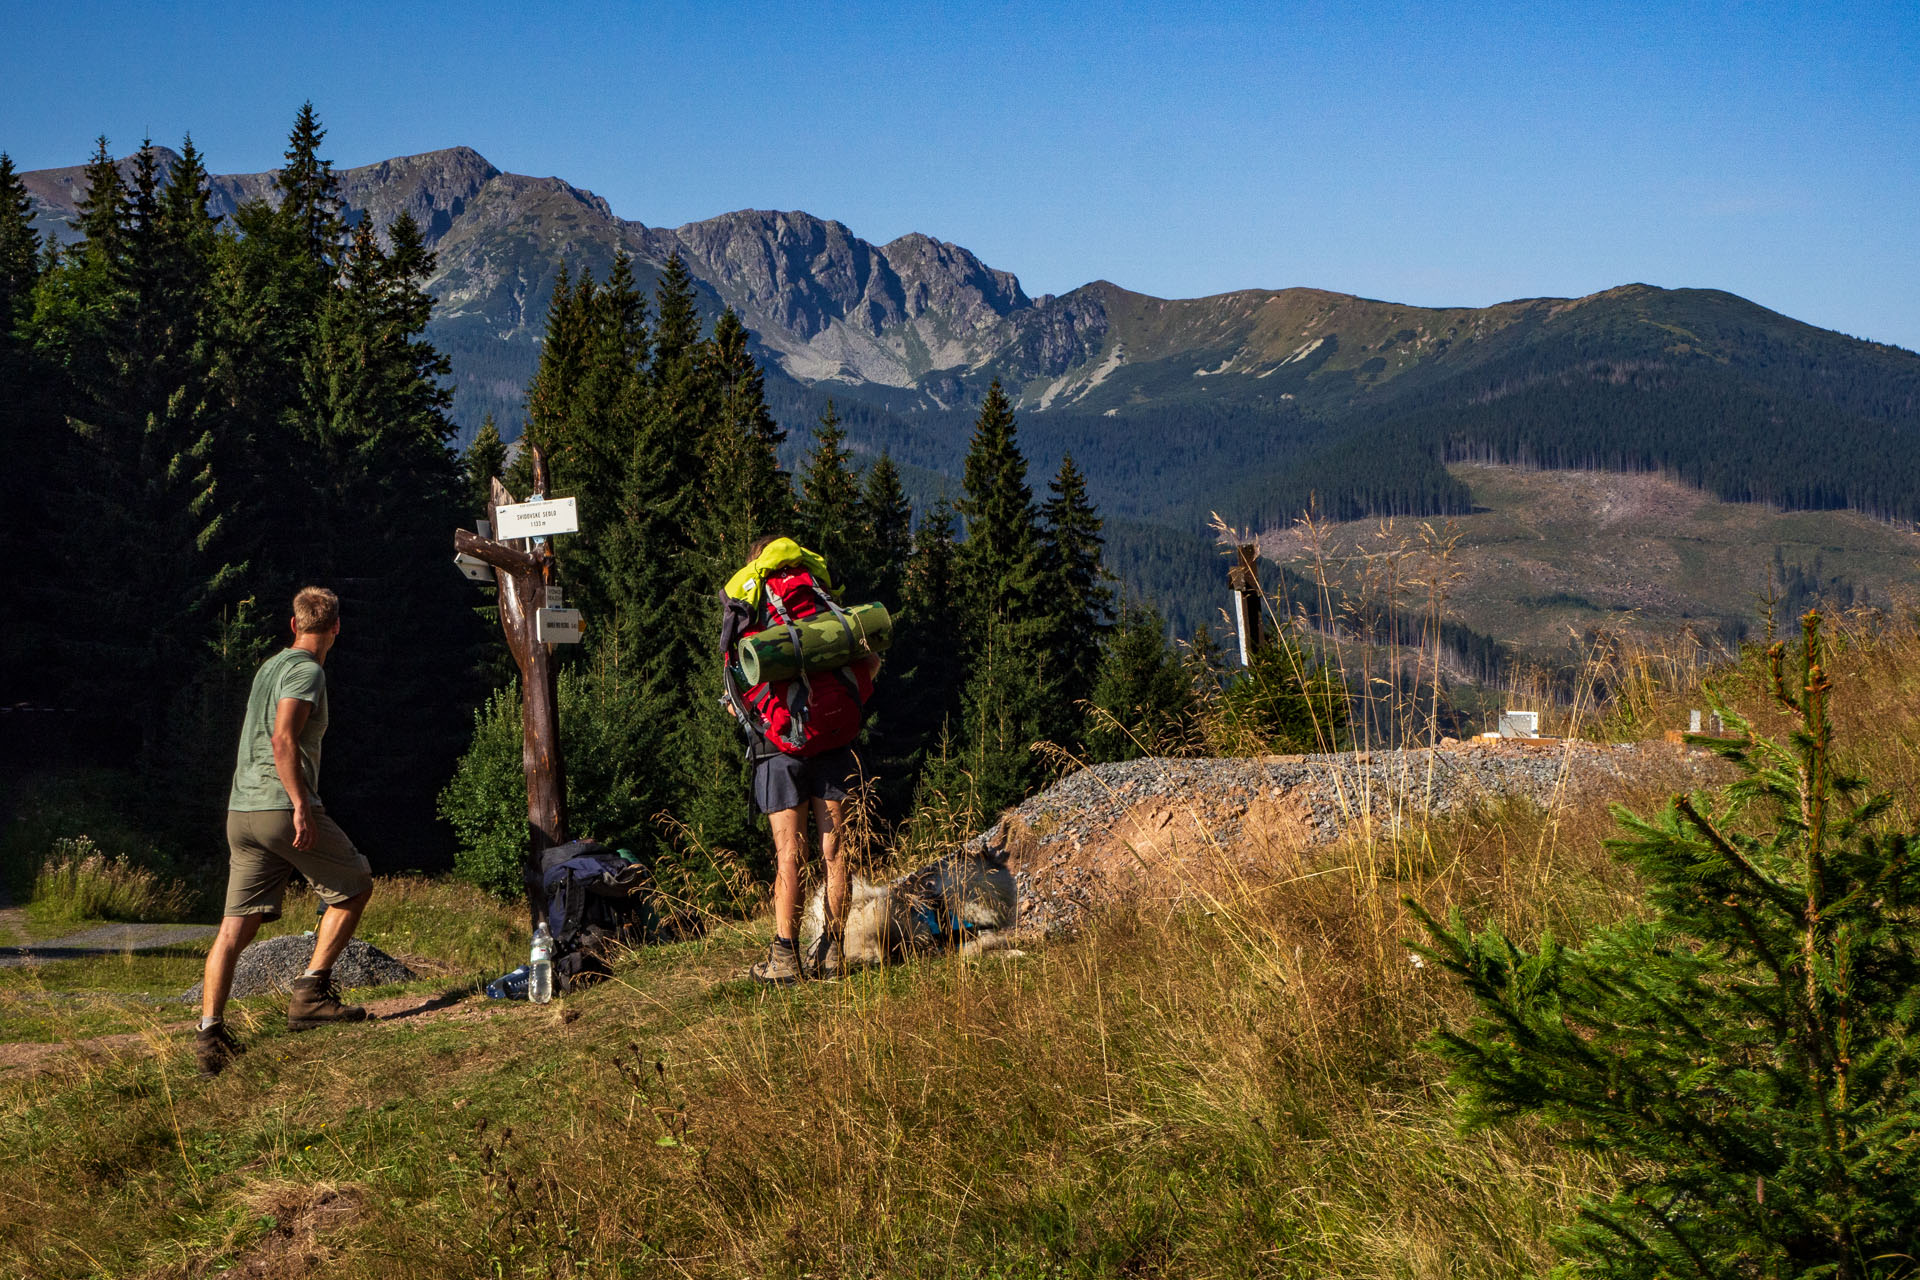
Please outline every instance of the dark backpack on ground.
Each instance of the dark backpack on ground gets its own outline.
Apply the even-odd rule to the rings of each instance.
[[[617,852],[592,841],[578,840],[547,849],[540,857],[540,883],[547,907],[547,925],[554,939],[554,970],[557,990],[575,991],[612,974],[610,959],[615,947],[639,944],[650,933],[653,922],[650,881],[644,869],[621,858]]]
[[[858,738],[873,688],[871,667],[864,663],[801,675],[791,680],[765,681],[740,690],[743,680],[731,652],[737,641],[772,627],[790,625],[838,609],[827,588],[803,562],[778,567],[762,579],[761,604],[751,609],[739,600],[728,600],[725,642],[729,656],[726,677],[729,698],[751,739],[750,754],[759,760],[777,752],[807,758],[851,744]]]

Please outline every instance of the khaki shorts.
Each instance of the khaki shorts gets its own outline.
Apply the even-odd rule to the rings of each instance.
[[[313,810],[311,847],[304,850],[293,847],[294,826],[292,810],[228,811],[227,832],[230,848],[230,869],[224,916],[261,915],[268,921],[279,918],[287,882],[296,870],[307,879],[330,906],[365,893],[371,886],[371,865],[323,809]]]

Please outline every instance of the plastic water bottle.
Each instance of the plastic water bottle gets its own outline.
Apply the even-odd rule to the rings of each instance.
[[[523,965],[491,982],[485,989],[488,997],[492,999],[525,999],[530,977],[530,966]]]
[[[546,924],[543,920],[537,925],[533,938],[530,960],[530,974],[527,991],[529,1000],[543,1005],[552,999],[552,959],[553,941]]]

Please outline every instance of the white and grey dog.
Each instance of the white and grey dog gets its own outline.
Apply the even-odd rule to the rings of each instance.
[[[981,844],[950,853],[885,885],[875,885],[858,876],[852,876],[843,950],[847,970],[947,950],[966,956],[1011,946],[1011,930],[1018,917],[1017,887],[1007,867],[1008,850]],[[825,888],[821,884],[810,897],[801,930],[804,954],[824,929]]]

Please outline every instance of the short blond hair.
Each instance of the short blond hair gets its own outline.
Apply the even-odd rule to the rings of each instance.
[[[298,591],[293,600],[294,622],[297,631],[302,634],[316,634],[330,632],[337,623],[339,614],[338,596],[331,590],[316,586],[308,586]]]

